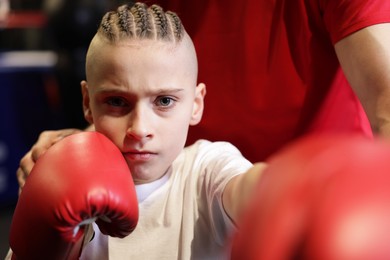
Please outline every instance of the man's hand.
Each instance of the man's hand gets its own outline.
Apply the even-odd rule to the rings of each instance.
[[[75,133],[81,132],[83,130],[75,129],[62,129],[64,130],[46,131],[42,132],[39,137],[37,142],[33,145],[30,151],[28,151],[26,155],[21,159],[19,167],[16,173],[20,189],[24,187],[25,181],[27,177],[30,173],[38,158],[50,147],[57,142],[65,137]]]

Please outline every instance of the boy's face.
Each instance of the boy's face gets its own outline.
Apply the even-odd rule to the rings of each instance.
[[[135,184],[150,182],[159,178],[170,169],[171,164],[182,150],[185,144],[189,125],[195,125],[200,121],[203,110],[203,100],[205,93],[205,87],[203,83],[196,86],[196,60],[192,45],[188,45],[187,39],[174,49],[172,43],[165,43],[148,40],[121,42],[115,45],[105,43],[96,36],[90,47],[87,64],[87,76],[88,82],[82,82],[84,113],[87,120],[95,125],[96,131],[101,132],[114,142],[122,152],[131,170]]]

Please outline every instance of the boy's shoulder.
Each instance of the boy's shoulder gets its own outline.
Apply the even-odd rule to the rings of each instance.
[[[184,148],[183,153],[182,151],[181,156],[184,156],[186,161],[191,160],[200,161],[208,163],[219,161],[225,161],[234,158],[241,160],[246,160],[240,151],[232,143],[224,141],[212,141],[201,139],[194,143]]]
[[[232,143],[225,141],[212,141],[204,139],[200,139],[195,142],[185,147],[184,150],[189,150],[206,151],[210,151],[217,150],[221,151],[226,150],[230,150],[235,152],[241,154],[237,147],[235,147]]]
[[[198,140],[193,144],[185,148],[179,156],[174,162],[172,168],[175,176],[180,176],[179,178],[183,180],[189,181],[194,184],[205,183],[209,183],[206,185],[216,185],[222,189],[224,186],[232,177],[245,172],[252,166],[251,162],[245,158],[235,146],[228,142],[218,141],[213,142],[206,140]]]

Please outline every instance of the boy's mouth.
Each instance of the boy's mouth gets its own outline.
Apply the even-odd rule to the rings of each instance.
[[[131,151],[123,153],[124,157],[128,160],[131,161],[148,161],[155,157],[158,154],[148,151],[142,151],[134,150],[132,151]]]

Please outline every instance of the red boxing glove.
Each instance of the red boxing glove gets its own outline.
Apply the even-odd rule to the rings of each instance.
[[[320,137],[315,136],[297,141],[272,157],[258,185],[252,202],[238,224],[238,232],[233,242],[232,259],[276,259],[357,260],[390,259],[390,248],[388,244],[390,237],[390,143],[384,140],[379,141],[347,136]]]
[[[13,259],[77,259],[81,254],[84,237],[85,226],[84,224],[95,220],[102,233],[116,237],[124,237],[128,235],[135,229],[138,219],[138,204],[133,181],[129,168],[119,149],[105,136],[96,132],[85,132],[69,136],[54,145],[41,156],[35,165],[20,195],[13,217],[10,229],[10,245],[13,252]]]

